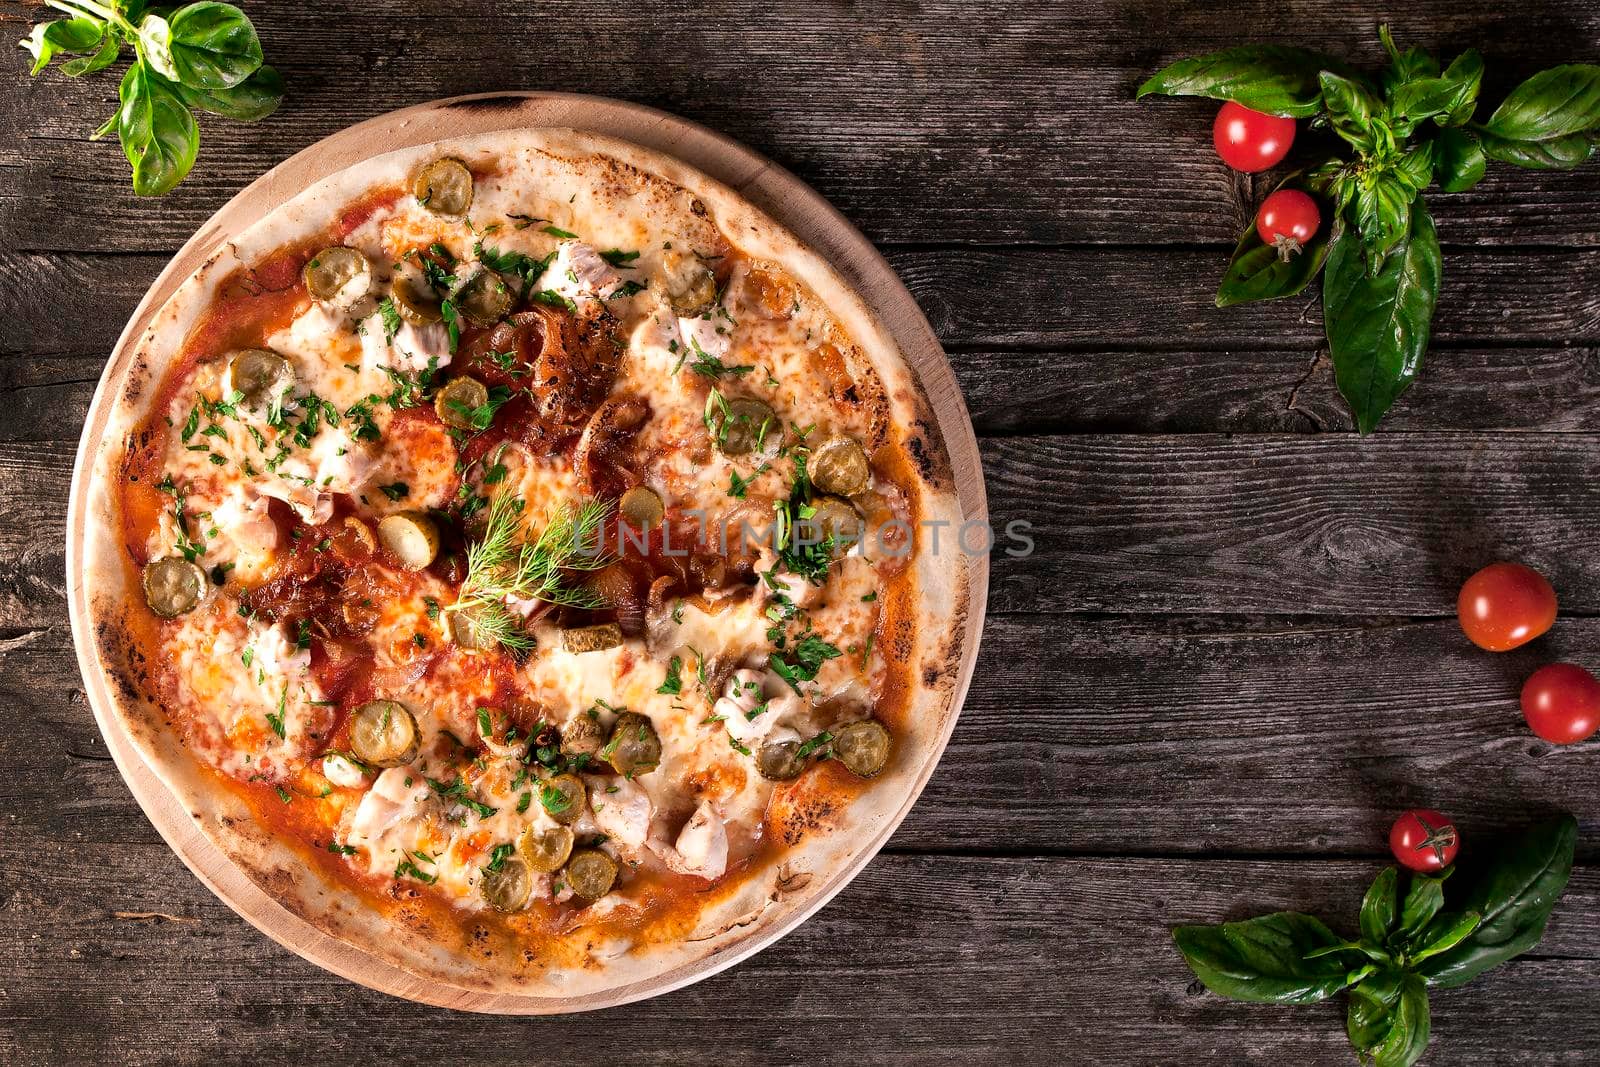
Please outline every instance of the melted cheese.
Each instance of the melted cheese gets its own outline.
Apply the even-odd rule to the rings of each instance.
[[[815,298],[779,278],[777,301],[767,268],[738,260],[716,306],[701,318],[677,317],[664,299],[663,260],[668,248],[718,259],[727,249],[712,222],[644,187],[595,189],[559,160],[530,152],[512,153],[476,184],[472,228],[428,213],[408,197],[374,214],[345,239],[374,262],[374,294],[383,292],[409,252],[438,243],[465,265],[494,253],[551,259],[535,285],[595,313],[602,304],[617,320],[624,352],[612,395],[643,397],[651,415],[636,437],[639,480],[657,490],[674,514],[698,515],[707,528],[748,504],[758,512],[790,494],[795,452],[836,433],[869,437],[868,415],[834,397],[819,351],[850,344]],[[411,708],[422,734],[413,763],[375,773],[328,747],[332,720],[297,634],[241,618],[232,585],[162,631],[176,698],[197,753],[240,780],[286,781],[308,766],[325,782],[349,863],[369,874],[427,887],[469,909],[481,908],[482,869],[495,848],[556,825],[520,757],[526,745],[482,738],[479,713],[506,695],[479,655],[451,645],[446,621],[456,590],[431,572],[400,572],[373,565],[366,572],[374,618],[361,638],[373,657],[372,689]],[[660,766],[631,780],[585,769],[589,809],[573,828],[622,860],[715,881],[756,844],[772,787],[756,771],[755,753],[768,741],[805,739],[869,708],[885,682],[884,661],[871,649],[879,577],[872,558],[858,550],[834,565],[820,588],[793,574],[773,573],[772,586],[724,596],[715,612],[685,603],[673,621],[609,650],[573,655],[548,621],[535,625],[536,651],[516,669],[515,688],[560,726],[592,714],[608,728],[618,707],[648,716],[662,743]],[[295,381],[282,413],[219,411],[231,392],[222,355],[196,364],[165,413],[173,426],[165,470],[184,494],[183,528],[174,505],[146,533],[151,556],[172,554],[185,540],[202,542],[202,565],[231,567],[232,580],[248,588],[266,578],[287,549],[268,513],[268,497],[283,500],[308,524],[328,521],[340,496],[361,516],[446,507],[462,493],[516,493],[532,526],[584,490],[569,460],[508,443],[491,456],[505,475],[485,485],[486,461],[461,469],[456,439],[428,415],[400,414],[428,374],[453,362],[447,329],[403,323],[389,337],[375,297],[327,307],[309,302],[262,343],[291,361]],[[767,456],[728,458],[714,448],[704,417],[711,390],[769,403],[781,423]],[[787,627],[792,641],[801,628],[840,650],[797,689],[768,667],[774,603],[801,612]],[[552,878],[537,876],[534,896],[560,899]],[[663,693],[671,661],[679,662],[679,693]],[[551,220],[546,226],[511,226],[511,215]],[[729,686],[710,692],[709,679],[732,672]],[[636,258],[602,256],[600,249],[638,251]],[[512,599],[512,606],[530,615],[538,605]],[[770,550],[759,569],[776,570]]]

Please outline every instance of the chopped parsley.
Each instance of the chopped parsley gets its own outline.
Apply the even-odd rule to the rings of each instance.
[[[515,854],[516,846],[510,843],[496,844],[491,852],[490,859],[484,868],[486,872],[498,872],[504,865],[506,860]]]
[[[559,239],[574,239],[579,235],[552,225],[547,225],[542,228],[542,232]]]
[[[286,739],[286,703],[288,688],[286,684],[278,700],[276,713],[268,712],[266,716],[270,727],[280,739]]]
[[[404,482],[396,482],[379,486],[380,491],[391,501],[398,501],[407,497],[410,491],[408,483]]]
[[[612,266],[621,269],[634,269],[627,265],[639,258],[640,254],[638,251],[624,251],[616,249],[599,252],[602,259]]]
[[[682,689],[681,671],[682,663],[681,657],[673,656],[670,660],[664,682],[655,692],[666,695],[677,695],[681,693]]]
[[[795,754],[796,759],[804,759],[830,743],[833,738],[830,732],[825,731],[816,735],[800,745]]]
[[[797,642],[788,660],[776,652],[769,654],[769,667],[786,681],[797,694],[803,694],[799,683],[814,680],[823,663],[843,655],[839,649],[813,634],[807,634]]]
[[[391,343],[401,326],[401,317],[391,298],[386,297],[378,302],[378,310],[383,326],[386,343]]]
[[[576,304],[570,299],[557,291],[549,289],[544,289],[532,294],[530,299],[538,303],[572,312],[576,312]]]
[[[545,810],[553,816],[559,815],[568,810],[572,804],[572,799],[563,791],[547,782],[539,784],[539,799]]]
[[[492,817],[498,809],[478,801],[469,795],[466,781],[459,776],[448,784],[436,779],[425,777],[425,781],[440,799],[455,801],[475,813],[479,818],[486,819]]]
[[[427,873],[418,868],[413,860],[408,857],[399,862],[395,869],[394,876],[396,880],[409,876],[428,885],[437,882],[437,875]]]

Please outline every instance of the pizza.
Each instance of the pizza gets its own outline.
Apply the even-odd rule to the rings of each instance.
[[[228,243],[158,311],[123,371],[91,476],[86,563],[99,668],[112,680],[113,713],[209,837],[279,903],[321,929],[412,972],[468,987],[560,995],[633,981],[707,956],[797,913],[899,817],[947,732],[966,592],[959,553],[932,551],[928,530],[960,519],[945,448],[918,382],[859,298],[817,257],[735,193],[672,159],[625,143],[567,130],[520,130],[436,143],[380,156],[309,188]]]

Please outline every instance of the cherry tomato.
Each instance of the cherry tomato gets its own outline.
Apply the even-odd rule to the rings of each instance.
[[[1557,610],[1556,594],[1548,581],[1536,571],[1521,564],[1501,562],[1489,565],[1471,576],[1463,585],[1458,597],[1458,617],[1464,633],[1476,645],[1490,651],[1506,651],[1522,645],[1546,633],[1555,621]]]
[[[1257,231],[1262,241],[1278,250],[1280,258],[1286,261],[1302,250],[1316,234],[1320,226],[1320,213],[1314,199],[1306,193],[1296,189],[1280,189],[1267,196],[1257,215]]]
[[[1219,111],[1213,126],[1214,144],[1219,155],[1230,168],[1246,172],[1256,172],[1268,169],[1282,160],[1288,152],[1294,139],[1296,126],[1294,119],[1269,115],[1249,109],[1233,101],[1227,101]]]
[[[1600,726],[1600,680],[1584,668],[1568,663],[1554,663],[1538,669],[1526,680],[1521,693],[1521,706],[1528,725],[1541,738],[1556,744],[1570,744],[1589,738]]]
[[[1443,814],[1431,809],[1413,809],[1405,812],[1394,822],[1389,837],[1392,853],[1402,865],[1419,872],[1437,872],[1453,862],[1459,849],[1459,836],[1453,824]]]

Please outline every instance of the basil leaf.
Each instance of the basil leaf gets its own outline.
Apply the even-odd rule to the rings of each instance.
[[[199,135],[193,115],[175,93],[171,84],[150,71],[144,64],[136,63],[126,72],[120,87],[121,106],[117,118],[117,128],[124,152],[133,168],[133,183],[136,194],[143,196],[160,195],[175,186],[191,169],[198,149]]]
[[[35,24],[29,37],[18,43],[35,57],[29,73],[36,76],[58,53],[82,54],[94,52],[107,34],[105,23],[83,16]],[[114,32],[108,35],[116,40]]]
[[[179,95],[190,107],[242,121],[256,121],[269,115],[277,109],[283,97],[283,84],[280,74],[270,65],[262,65],[242,82],[228,89],[203,90],[181,85],[175,87]]]
[[[1492,134],[1515,141],[1545,141],[1591,131],[1600,126],[1600,65],[1573,64],[1555,67],[1535,74],[1515,89],[1492,115],[1485,125]]]
[[[121,51],[121,38],[116,32],[108,30],[103,39],[100,48],[94,54],[77,58],[63,63],[60,68],[61,72],[70,77],[78,77],[103,69],[116,61]]]
[[[1439,66],[1436,59],[1419,46],[1413,46],[1402,54],[1394,42],[1387,25],[1380,25],[1379,36],[1391,59],[1391,64],[1382,77],[1382,85],[1386,94],[1390,94],[1400,85],[1416,79],[1439,76]]]
[[[1484,68],[1481,56],[1473,49],[1459,56],[1443,76],[1413,80],[1399,86],[1394,92],[1390,107],[1391,113],[1414,121],[1444,115],[1451,124],[1459,125],[1469,119],[1475,104]]]
[[[1441,275],[1439,246],[1434,225],[1421,197],[1411,208],[1410,237],[1384,260],[1377,271],[1368,275],[1359,242],[1346,232],[1333,240],[1325,270],[1323,289],[1325,328],[1339,389],[1350,405],[1359,431],[1367,434],[1418,373],[1427,346]]]
[[[1484,69],[1483,59],[1476,49],[1470,49],[1456,58],[1445,71],[1444,77],[1458,84],[1456,99],[1443,118],[1436,118],[1436,122],[1443,126],[1452,127],[1463,125],[1470,120],[1475,111]]]
[[[1382,108],[1382,103],[1370,88],[1354,78],[1343,76],[1333,71],[1325,70],[1319,75],[1324,107],[1331,127],[1342,138],[1365,153],[1377,147],[1377,138],[1372,121]]]
[[[138,46],[145,64],[165,78],[177,80],[179,76],[176,69],[172,52],[172,35],[170,25],[161,15],[149,14],[144,17],[137,30]]]
[[[1236,1000],[1291,1004],[1315,1003],[1335,994],[1352,982],[1348,968],[1362,963],[1350,953],[1338,953],[1306,959],[1306,953],[1340,944],[1340,939],[1319,920],[1301,913],[1281,912],[1241,922],[1224,923],[1219,926],[1183,926],[1173,930],[1174,939],[1190,968],[1210,991]]]
[[[1365,177],[1357,183],[1354,203],[1354,216],[1357,227],[1375,263],[1391,252],[1405,237],[1411,225],[1411,209],[1417,192],[1393,170]]]
[[[1391,945],[1405,945],[1417,934],[1423,930],[1442,908],[1444,903],[1443,885],[1445,878],[1413,874],[1401,908],[1399,923],[1390,938]]]
[[[1271,45],[1247,45],[1180,61],[1160,70],[1138,88],[1137,99],[1153,94],[1173,96],[1195,96],[1232,101],[1268,114],[1300,118],[1317,114],[1322,96],[1318,76],[1322,70],[1343,66],[1314,52],[1292,47]]]
[[[1384,969],[1348,990],[1347,1035],[1353,1047],[1362,1054],[1379,1045],[1385,1040],[1396,1023],[1395,1010],[1398,1005],[1405,972],[1394,969]]]
[[[1434,174],[1444,192],[1460,192],[1471,188],[1483,178],[1486,172],[1485,154],[1476,137],[1460,129],[1450,128],[1441,131],[1433,143]]]
[[[1320,271],[1326,258],[1333,226],[1325,223],[1308,244],[1285,259],[1277,249],[1261,241],[1255,220],[1251,221],[1236,246],[1218,290],[1215,303],[1219,308],[1260,300],[1281,298],[1301,293]],[[1292,175],[1276,188],[1282,188],[1300,184]]]
[[[1439,915],[1417,939],[1418,949],[1409,956],[1413,964],[1448,950],[1467,938],[1482,924],[1482,916],[1478,912],[1468,911],[1460,914],[1446,913]]]
[[[1529,831],[1506,847],[1462,889],[1459,906],[1482,914],[1482,922],[1471,935],[1451,949],[1428,958],[1415,969],[1431,984],[1448,988],[1459,986],[1486,970],[1535,946],[1542,936],[1545,925],[1571,874],[1578,823],[1568,814]]]
[[[1484,129],[1479,131],[1481,149],[1488,158],[1529,169],[1565,170],[1575,168],[1591,157],[1600,141],[1600,133],[1582,133],[1541,141],[1514,140],[1500,137]]]
[[[183,7],[170,17],[172,60],[178,82],[191,88],[211,90],[231,88],[240,84],[262,65],[263,53],[256,31],[242,11],[234,5],[207,0]]]
[[[1369,888],[1362,901],[1360,912],[1360,925],[1362,937],[1372,945],[1383,946],[1398,917],[1398,869],[1392,866],[1380,873]]]
[[[1419,1060],[1426,1048],[1431,1033],[1426,985],[1417,975],[1386,971],[1368,979],[1350,991],[1346,1033],[1357,1052],[1377,1067],[1410,1067]]]

